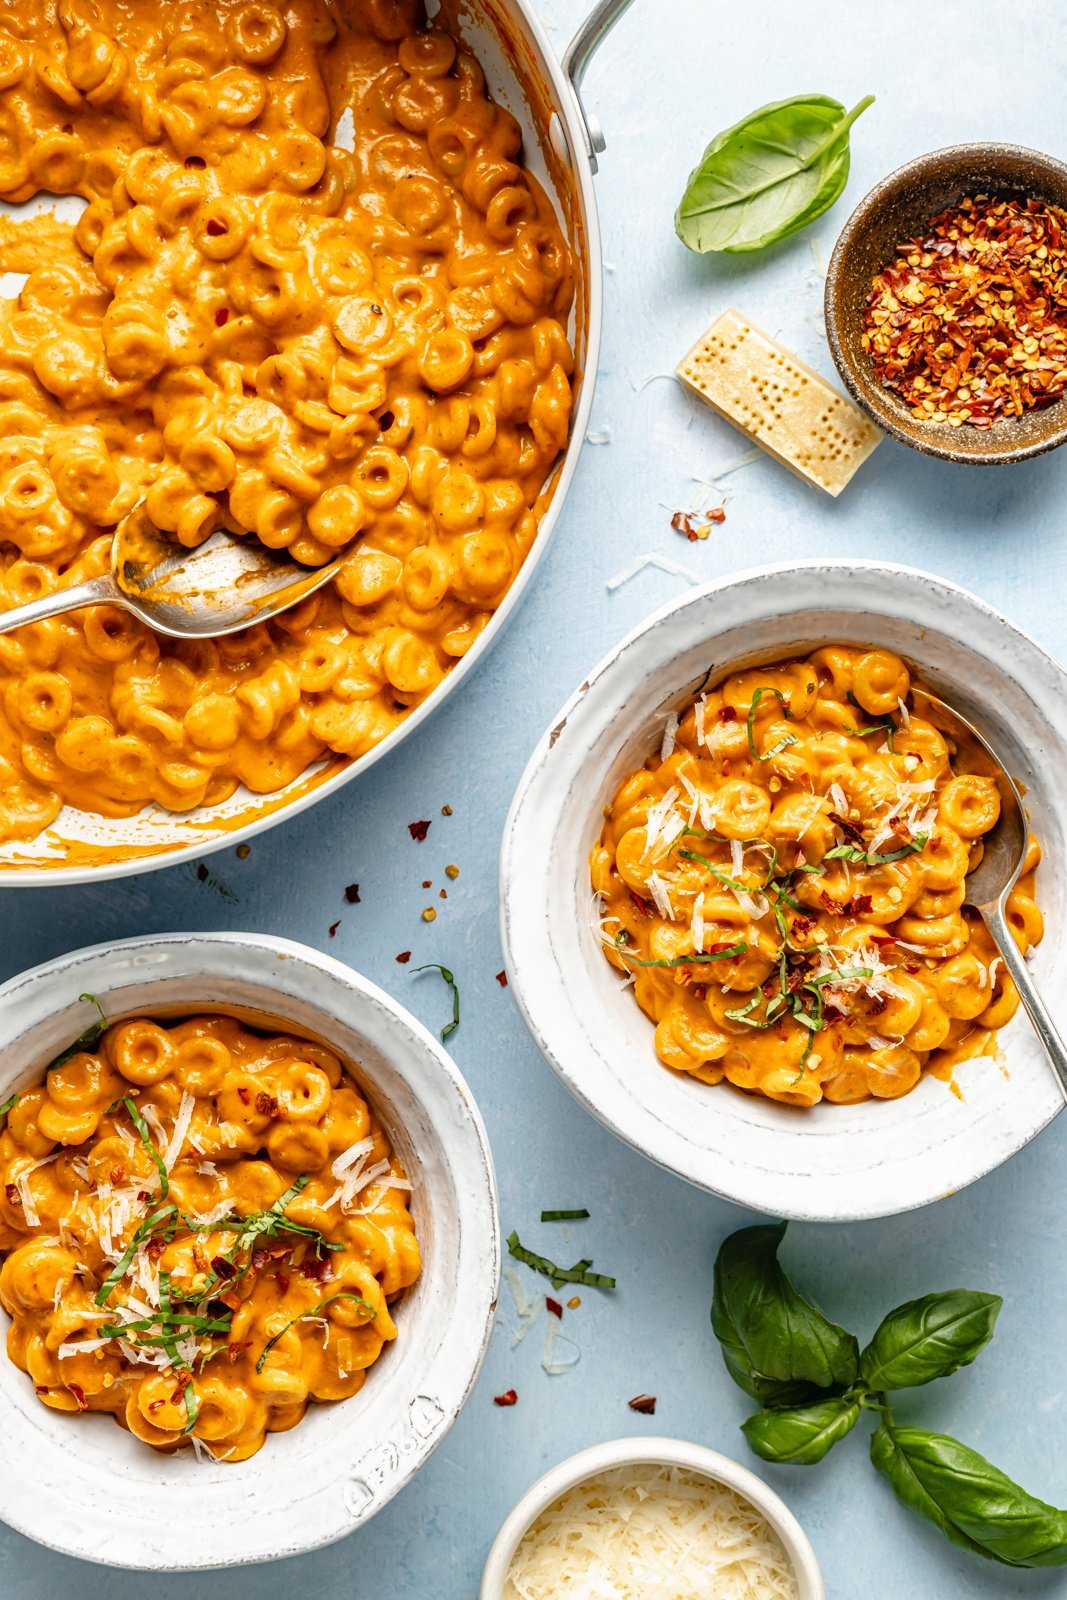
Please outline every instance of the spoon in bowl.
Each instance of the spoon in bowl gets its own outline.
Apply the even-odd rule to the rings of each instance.
[[[126,608],[155,632],[174,638],[206,638],[224,636],[274,616],[300,602],[336,575],[339,559],[317,568],[302,566],[283,552],[274,552],[254,538],[242,539],[219,528],[200,546],[189,550],[155,527],[141,502],[115,528],[108,574],[57,591],[0,614],[0,634],[88,605],[109,604]]]
[[[982,838],[983,852],[978,865],[966,876],[964,903],[978,911],[1017,990],[1067,1100],[1067,1049],[1031,977],[1029,966],[1014,937],[1007,918],[1007,898],[1022,871],[1028,844],[1028,828],[1020,792],[999,756],[979,730],[951,706],[930,691],[913,686],[912,701],[916,711],[945,733],[972,741],[988,756],[1001,799],[1001,814],[995,826]]]

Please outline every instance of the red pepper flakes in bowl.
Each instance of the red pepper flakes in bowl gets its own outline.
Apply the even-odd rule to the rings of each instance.
[[[996,199],[977,194],[934,216],[923,235],[900,245],[895,259],[875,275],[863,314],[863,348],[870,354],[878,381],[899,393],[919,421],[988,429],[999,420],[1050,404],[1067,389],[1067,211],[1034,199]]]

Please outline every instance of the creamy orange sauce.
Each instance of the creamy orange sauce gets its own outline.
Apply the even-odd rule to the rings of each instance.
[[[262,1447],[266,1433],[295,1427],[311,1401],[336,1401],[356,1395],[385,1344],[398,1336],[389,1306],[419,1277],[420,1259],[403,1168],[345,1065],[327,1047],[287,1035],[265,1035],[232,1018],[214,1016],[165,1025],[141,1017],[107,1028],[97,1042],[53,1066],[41,1081],[19,1094],[0,1133],[0,1303],[11,1317],[7,1354],[29,1376],[43,1404],[65,1412],[108,1412],[146,1443],[167,1451],[198,1439],[222,1461],[242,1461]]]
[[[443,28],[426,28],[417,0],[355,0],[339,9],[317,0],[124,0],[28,0],[0,22],[0,196],[18,202],[46,190],[89,202],[72,233],[55,218],[0,223],[0,267],[31,272],[17,303],[0,310],[0,606],[11,606],[105,571],[113,525],[143,497],[156,525],[193,545],[221,521],[314,565],[346,552],[338,579],[279,620],[215,642],[169,643],[113,608],[97,607],[0,637],[0,840],[34,839],[66,804],[107,816],[130,816],[152,802],[174,813],[221,802],[241,784],[259,795],[283,788],[324,754],[358,757],[386,736],[471,647],[502,600],[536,535],[540,497],[569,432],[573,357],[565,331],[574,292],[573,262],[545,194],[519,163],[519,125],[488,99],[478,62]],[[338,143],[337,122],[351,108],[353,153]]]
[[[905,662],[886,650],[828,646],[808,658],[741,671],[699,697],[645,765],[627,777],[612,799],[590,864],[605,951],[613,965],[632,976],[636,1002],[655,1024],[655,1050],[665,1065],[713,1084],[723,1081],[795,1106],[900,1097],[916,1086],[925,1068],[948,1078],[956,1064],[995,1051],[995,1033],[1018,1009],[1018,994],[982,922],[964,903],[964,882],[1000,812],[1000,795],[983,762],[906,706],[912,680]],[[1034,895],[1040,848],[1031,838],[1023,874],[1008,898],[1008,921],[1023,952],[1042,937],[1043,923]]]

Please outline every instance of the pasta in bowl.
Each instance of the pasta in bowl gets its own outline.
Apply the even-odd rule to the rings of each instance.
[[[754,1209],[805,1220],[840,1220],[892,1214],[948,1196],[1010,1157],[1063,1108],[1058,1084],[991,948],[960,904],[959,873],[981,848],[983,771],[971,753],[950,748],[909,705],[905,670],[986,732],[1020,786],[1045,866],[1019,886],[1012,908],[1016,937],[1031,946],[1036,983],[1052,997],[1067,983],[1063,890],[1054,866],[1064,850],[1067,812],[1057,774],[1067,755],[1064,670],[1024,634],[968,592],[922,572],[878,563],[811,562],[746,572],[663,607],[595,668],[537,746],[512,803],[501,852],[502,922],[510,986],[538,1045],[570,1091],[622,1139],[690,1181]],[[658,852],[663,819],[669,837],[661,861],[642,860],[650,823]]]
[[[946,1076],[964,1058],[995,1051],[995,1030],[1015,1015],[1020,998],[979,915],[963,908],[964,882],[1000,812],[1000,793],[982,752],[960,747],[908,704],[912,677],[902,658],[885,649],[829,645],[802,659],[749,668],[702,692],[681,718],[671,712],[659,749],[616,791],[590,865],[605,950],[614,966],[632,976],[636,1001],[656,1024],[655,1049],[663,1064],[709,1083],[723,1081],[798,1107],[902,1096],[915,1087],[924,1069]],[[1032,835],[1024,870],[1009,897],[1009,922],[1024,953],[1043,936],[1043,920],[1033,892],[1040,847]]]
[[[387,996],[338,963],[287,941],[229,935],[170,935],[74,953],[0,987],[0,1084],[4,1102],[0,1295],[8,1351],[0,1359],[0,1414],[21,1471],[5,1499],[4,1518],[29,1536],[85,1559],[148,1569],[202,1568],[264,1560],[329,1543],[374,1515],[419,1468],[456,1418],[482,1362],[491,1326],[500,1263],[494,1181],[483,1128],[467,1089],[439,1044]],[[56,1523],[44,1485],[63,1483],[64,1517]]]

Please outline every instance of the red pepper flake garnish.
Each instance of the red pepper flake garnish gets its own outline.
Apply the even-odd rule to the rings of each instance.
[[[863,314],[863,341],[879,382],[899,393],[914,417],[923,422],[988,429],[1001,419],[1048,405],[1067,389],[1067,329],[1063,317],[1064,274],[1067,269],[1067,212],[1037,199],[997,199],[978,193],[941,212],[928,223],[922,235],[897,246],[897,256],[874,277]]]
[[[288,1291],[290,1284],[290,1274],[279,1271],[276,1275],[276,1279],[280,1289],[283,1294]]]
[[[638,1394],[627,1403],[630,1410],[647,1415],[654,1415],[656,1410],[656,1397],[648,1394]]]
[[[860,828],[836,811],[830,810],[829,815],[830,819],[844,832],[849,842],[866,850],[866,840]]]
[[[192,1372],[188,1369],[183,1369],[178,1372],[176,1379],[176,1386],[170,1397],[171,1403],[176,1403],[181,1400],[192,1379]]]
[[[220,1303],[227,1307],[231,1312],[235,1312],[240,1309],[241,1301],[240,1297],[236,1290],[228,1289],[216,1296]]]
[[[160,1258],[166,1246],[164,1241],[160,1238],[156,1237],[152,1237],[145,1244],[145,1253],[149,1260],[154,1261]]]
[[[546,1305],[547,1311],[558,1319],[562,1319],[563,1311],[563,1307],[559,1301],[551,1297],[546,1297]]]
[[[894,937],[883,934],[870,934],[871,942],[881,946],[888,946],[893,945],[897,942]]]
[[[217,310],[215,314],[215,325],[220,328],[226,325],[229,319],[230,311],[225,307]]]
[[[430,820],[423,820],[414,822],[408,824],[408,830],[413,840],[420,842],[426,839],[431,824]]]
[[[165,1402],[163,1399],[157,1399],[149,1402],[147,1410],[151,1413],[153,1413],[162,1407]]]
[[[336,937],[337,931],[341,924],[341,919],[339,919],[332,924],[331,924],[328,931],[330,939]]]
[[[137,1199],[142,1202],[147,1201],[152,1197],[149,1191],[139,1190],[137,1195]]]
[[[908,959],[903,963],[904,969],[908,974],[913,975],[921,972],[921,963],[913,959]]]
[[[226,224],[214,218],[208,220],[206,227],[206,232],[209,236],[216,237],[224,235],[228,233],[228,228]]]
[[[36,1384],[34,1387],[34,1392],[39,1396],[49,1394],[50,1390],[48,1385]]]
[[[508,987],[508,980],[506,970],[502,970],[496,974],[496,980],[501,987]]]
[[[207,867],[204,863],[200,863],[197,868],[197,877],[200,882],[207,882],[209,875],[209,871]]]
[[[432,887],[432,880],[423,880],[421,885],[423,889],[428,889]]]
[[[512,1388],[499,1395],[494,1397],[494,1404],[501,1407],[510,1407],[515,1405],[518,1399],[518,1395],[516,1389]]]
[[[238,1096],[243,1105],[247,1105],[251,1103],[251,1091],[247,1086],[239,1085],[237,1089]]]
[[[731,705],[723,705],[718,712],[718,720],[725,723],[732,723],[738,721],[738,713],[736,708]]]
[[[89,1409],[87,1400],[84,1391],[81,1386],[75,1383],[68,1383],[65,1386],[73,1397],[77,1405],[79,1411],[86,1411]]]
[[[409,950],[399,953],[395,958],[397,963],[402,964],[407,964],[411,958],[412,952]]]
[[[9,1183],[5,1185],[5,1194],[9,1204],[16,1207],[21,1207],[23,1203],[21,1194],[16,1183]]]
[[[211,1265],[212,1269],[219,1278],[228,1282],[236,1276],[238,1269],[236,1265],[221,1255],[212,1258]]]
[[[709,510],[706,514],[713,524],[721,524],[725,522],[726,518],[726,513],[724,505]]]
[[[321,1281],[325,1278],[328,1268],[328,1263],[326,1259],[313,1256],[305,1260],[302,1266],[303,1277],[317,1281]]]
[[[654,905],[650,901],[639,895],[634,891],[630,889],[629,896],[631,901],[639,912],[647,918],[652,918],[656,916],[656,911]]]
[[[252,1346],[252,1340],[242,1340],[226,1345],[226,1352],[231,1362],[235,1362],[247,1350]]]
[[[358,883],[352,883],[345,887],[344,894],[345,900],[351,904],[360,904],[360,895]]]
[[[801,912],[793,920],[790,931],[797,937],[805,937],[812,932],[816,925],[816,917]]]
[[[274,1118],[278,1115],[279,1106],[277,1098],[264,1091],[259,1091],[256,1096],[255,1107],[257,1113]]]
[[[113,1186],[117,1187],[123,1185],[126,1179],[126,1170],[120,1165],[116,1165],[110,1169],[109,1180]]]
[[[851,901],[848,909],[853,916],[863,915],[872,912],[872,897],[869,895],[856,895]]]

